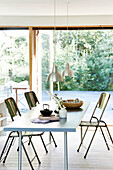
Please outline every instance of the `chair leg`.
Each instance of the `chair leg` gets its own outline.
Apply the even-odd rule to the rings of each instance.
[[[81,128],[81,142],[82,140],[83,132],[82,125]]]
[[[5,144],[1,154],[0,157],[0,162],[2,159],[2,157],[5,151],[10,138],[9,135],[8,137]]]
[[[56,148],[57,146],[57,145],[53,136],[51,132],[50,133],[50,134],[52,138],[55,145]]]
[[[17,152],[19,151],[19,147],[18,145]],[[22,141],[23,137],[23,135],[21,138]],[[18,136],[19,138],[19,135]]]
[[[22,141],[22,146],[23,148],[28,161],[32,170],[34,170],[34,169],[29,157],[24,145]]]
[[[33,137],[29,136],[29,140],[28,145],[30,145],[30,143],[32,138]]]
[[[41,139],[46,152],[47,154],[48,152],[48,151],[43,139],[41,135],[40,136]]]
[[[95,130],[92,138],[87,150],[84,156],[85,159],[87,155],[91,145],[95,135],[98,127],[97,126]]]
[[[113,144],[113,140],[111,136],[110,132],[107,126],[106,127],[107,131],[111,140],[112,144]]]
[[[108,150],[110,150],[110,148],[109,147],[106,139],[104,133],[102,129],[102,127],[100,127],[104,140]]]
[[[31,139],[31,144],[34,151],[35,155],[36,156],[39,163],[40,164],[41,164],[40,160],[38,156],[35,148]]]
[[[80,149],[84,139],[86,134],[88,130],[88,127],[87,127],[84,134],[82,138],[79,146],[77,150],[78,153]]]
[[[14,140],[14,137],[13,137],[10,144],[6,154],[4,158],[3,162],[4,164],[6,160],[11,147]]]

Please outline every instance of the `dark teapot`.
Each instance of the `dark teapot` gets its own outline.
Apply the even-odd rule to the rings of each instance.
[[[51,115],[53,111],[51,110],[49,110],[49,105],[47,104],[43,104],[43,110],[40,110],[40,111],[43,116],[47,116],[46,117]],[[46,109],[45,107],[46,105]]]

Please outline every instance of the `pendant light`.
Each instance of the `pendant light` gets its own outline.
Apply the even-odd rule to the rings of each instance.
[[[54,29],[53,36],[55,44],[54,47],[54,59],[52,72],[48,75],[47,80],[48,81],[56,82],[63,81],[61,74],[58,72],[57,67],[55,63],[56,61],[55,62],[56,54],[56,33],[55,29],[56,31],[55,25],[56,27],[56,17],[55,19],[56,10],[55,6],[56,6],[55,0],[54,1]]]
[[[68,55],[69,51],[69,40],[68,27],[68,6],[69,2],[67,0],[67,62],[65,68],[62,72],[62,76],[65,76],[63,77],[68,76],[74,76],[74,75],[73,71],[69,68],[69,62],[68,64],[69,57],[69,53]]]

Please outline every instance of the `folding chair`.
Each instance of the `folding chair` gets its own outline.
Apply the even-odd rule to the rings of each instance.
[[[108,150],[110,150],[110,148],[109,147],[103,131],[103,128],[106,128],[107,131],[110,139],[112,143],[113,143],[113,142],[110,132],[106,123],[104,123],[106,122],[102,120],[103,115],[109,100],[110,96],[110,94],[104,92],[104,93],[101,94],[99,100],[96,105],[89,121],[81,121],[80,125],[79,125],[81,128],[81,141],[77,151],[78,153],[80,149],[82,144],[83,144],[83,142],[89,127],[95,127],[95,130],[92,137],[88,147],[84,156],[85,159],[87,155],[93,140],[98,129],[99,127],[100,129],[103,137]],[[86,127],[86,129],[83,136],[82,135],[82,127]],[[98,117],[94,115],[98,114],[96,113],[100,114],[98,116]],[[95,119],[95,121],[92,120]],[[99,113],[98,112],[99,110]]]
[[[43,132],[39,133],[27,132],[23,132],[22,135],[22,146],[28,161],[32,170],[34,170],[32,163],[32,162],[34,159],[36,157],[40,165],[40,163],[41,163],[38,156],[35,148],[31,139],[33,135],[34,136],[40,136],[40,138],[43,134]],[[19,137],[19,133],[14,131],[12,132],[10,132],[7,139],[3,149],[0,156],[0,161],[4,161],[2,162],[5,163],[7,157],[12,145],[14,144],[14,139]],[[21,116],[21,114],[16,104],[15,100],[11,97],[9,99],[8,97],[5,101],[6,106],[13,122],[15,119],[15,115],[16,117],[18,112],[19,116]],[[27,139],[29,139],[34,152],[35,156],[31,161],[30,158],[24,144],[23,139],[23,138],[27,137],[29,138]],[[3,158],[4,153],[5,155]]]
[[[35,93],[32,91],[28,91],[30,92],[25,92],[24,94],[28,104],[30,111],[34,106],[35,108],[37,104],[40,104],[38,98],[37,98]]]
[[[38,99],[34,91],[28,91],[30,92],[25,92],[24,94],[26,99],[29,106],[30,111],[32,108],[37,106],[37,104],[40,104]],[[49,145],[51,142],[51,137],[55,145],[56,148],[57,146],[55,140],[51,132],[50,133],[50,141]],[[46,151],[47,152],[48,152],[47,149],[46,147]],[[45,145],[47,146],[49,144]]]

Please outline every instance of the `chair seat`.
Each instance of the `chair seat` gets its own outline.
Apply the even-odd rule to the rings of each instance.
[[[44,134],[44,132],[37,132],[39,133],[35,132],[24,132],[23,131],[22,136],[39,136]]]
[[[85,121],[81,121],[80,125],[78,126],[87,126],[94,127],[98,126],[105,127],[105,124],[101,123],[98,125],[98,122],[93,122]]]
[[[40,133],[34,132],[22,132],[22,136],[24,137],[33,136],[39,136],[44,134],[44,132],[38,132]],[[17,132],[12,132],[14,133],[11,133],[10,137],[18,137],[18,136]]]

